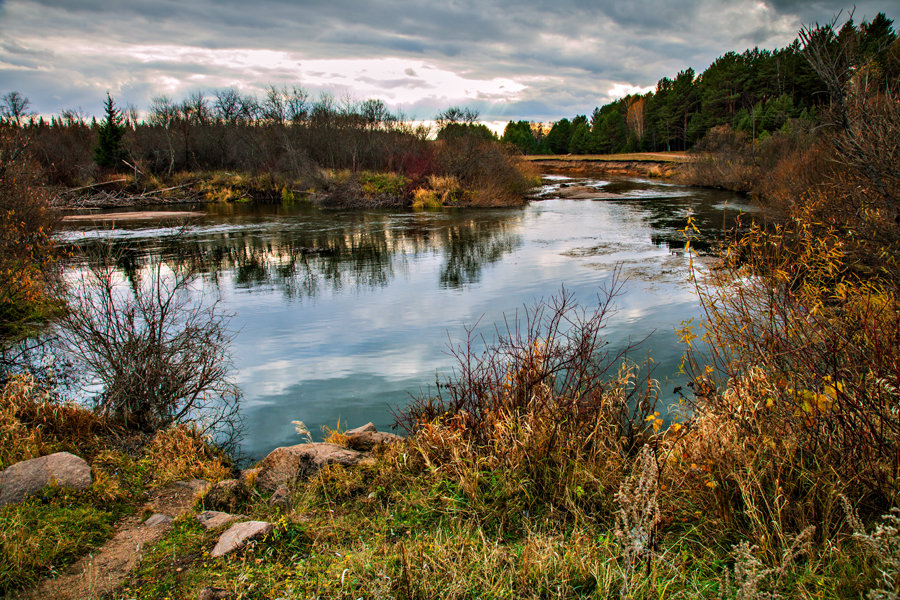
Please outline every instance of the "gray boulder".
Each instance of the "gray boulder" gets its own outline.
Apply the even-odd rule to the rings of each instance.
[[[92,481],[91,468],[83,459],[67,452],[59,452],[50,455],[23,461],[12,465],[0,473],[0,506],[18,502],[37,493],[46,486],[51,484],[83,490],[90,486]]]
[[[248,521],[234,524],[219,537],[216,545],[209,556],[214,558],[223,556],[241,548],[246,545],[247,541],[264,538],[274,530],[274,524],[260,521]]]
[[[394,443],[402,439],[398,436],[391,433],[379,432],[374,424],[370,422],[357,428],[349,430],[344,433],[347,439],[347,443],[350,448],[360,451],[368,451],[376,446]]]
[[[276,448],[259,464],[256,484],[259,489],[270,492],[275,491],[280,485],[308,479],[326,465],[335,464],[347,467],[356,465],[368,458],[366,454],[330,443],[307,443],[293,446]]]

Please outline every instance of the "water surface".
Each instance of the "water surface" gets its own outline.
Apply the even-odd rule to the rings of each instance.
[[[691,212],[709,237],[746,205],[732,194],[636,180],[577,180],[605,192],[603,200],[554,200],[560,187],[574,182],[560,177],[545,180],[541,199],[521,209],[324,212],[305,207],[220,205],[192,208],[205,212],[182,223],[164,220],[73,225],[63,238],[86,250],[99,243],[115,243],[124,254],[123,271],[127,274],[156,259],[199,268],[205,286],[217,291],[237,333],[232,346],[237,381],[243,390],[246,431],[243,450],[253,459],[278,446],[300,442],[291,420],[303,420],[317,438],[323,426],[356,426],[372,420],[381,430],[391,428],[394,412],[452,368],[453,360],[446,352],[448,340],[458,340],[475,324],[490,336],[495,323],[526,305],[559,292],[563,285],[582,303],[593,304],[618,265],[627,281],[605,334],[613,349],[650,336],[632,358],[653,357],[664,400],[670,402],[682,381],[677,374],[681,351],[673,331],[682,321],[700,316],[697,298],[688,279],[689,258],[684,254],[682,229]]]

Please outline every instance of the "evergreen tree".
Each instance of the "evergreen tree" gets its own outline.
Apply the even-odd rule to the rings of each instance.
[[[121,167],[125,157],[125,153],[121,143],[126,129],[123,123],[124,120],[121,113],[116,107],[109,93],[107,93],[107,99],[104,104],[105,110],[105,119],[97,129],[97,145],[94,150],[94,160],[101,168],[115,170]]]

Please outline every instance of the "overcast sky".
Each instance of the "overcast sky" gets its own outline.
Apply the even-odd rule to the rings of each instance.
[[[231,87],[259,95],[267,84],[301,85],[314,95],[327,90],[339,98],[378,98],[411,118],[428,119],[450,104],[477,108],[485,121],[519,119],[549,121],[581,114],[624,94],[653,88],[658,80],[690,66],[699,72],[723,52],[757,46],[772,49],[791,43],[802,24],[827,21],[846,5],[836,1],[759,0],[441,0],[437,1],[373,0],[0,0],[0,95],[15,90],[30,98],[32,110],[48,115],[71,107],[98,115],[107,89],[121,106],[132,104],[143,111],[158,94],[182,100],[189,92]],[[874,2],[856,1],[855,21],[869,20],[880,11],[896,21],[900,15],[900,0]]]

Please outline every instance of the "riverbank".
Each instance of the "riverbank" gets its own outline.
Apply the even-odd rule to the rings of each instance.
[[[544,172],[572,176],[617,176],[646,177],[670,179],[675,178],[680,174],[682,166],[692,161],[693,157],[685,152],[659,152],[657,153],[639,153],[596,155],[537,155],[525,156],[524,159]]]
[[[630,457],[608,452],[605,436],[593,450],[566,442],[564,453],[546,436],[555,430],[537,414],[519,415],[526,429],[495,430],[482,446],[458,420],[434,421],[408,438],[381,438],[368,427],[360,433],[333,430],[326,444],[302,444],[275,450],[255,468],[236,471],[185,429],[167,430],[130,451],[111,442],[95,446],[78,443],[92,465],[93,484],[81,492],[53,487],[24,502],[0,507],[0,590],[11,598],[111,598],[236,600],[242,598],[492,598],[597,597],[655,598],[665,596],[741,598],[743,593],[769,591],[773,598],[861,598],[868,589],[884,589],[878,578],[883,565],[867,544],[895,544],[895,539],[858,530],[859,537],[839,536],[824,545],[809,529],[787,539],[791,555],[751,545],[741,532],[744,526],[693,502],[717,494],[715,473],[683,449],[702,434],[703,421],[663,430],[651,419],[641,427],[669,462],[659,466],[646,450]],[[67,430],[78,413],[68,412],[47,430],[55,435]],[[503,418],[495,424],[516,425],[513,419]]]
[[[381,208],[437,208],[441,207],[518,206],[525,202],[529,189],[539,185],[539,180],[527,164],[513,161],[499,169],[497,179],[489,181],[479,179],[468,182],[453,175],[432,175],[414,179],[395,172],[349,171],[321,171],[301,179],[227,172],[190,172],[178,173],[166,178],[140,177],[135,174],[111,176],[107,180],[75,188],[58,188],[50,190],[50,205],[62,211],[131,208],[166,205],[224,203],[286,204],[303,203],[326,209]]]

